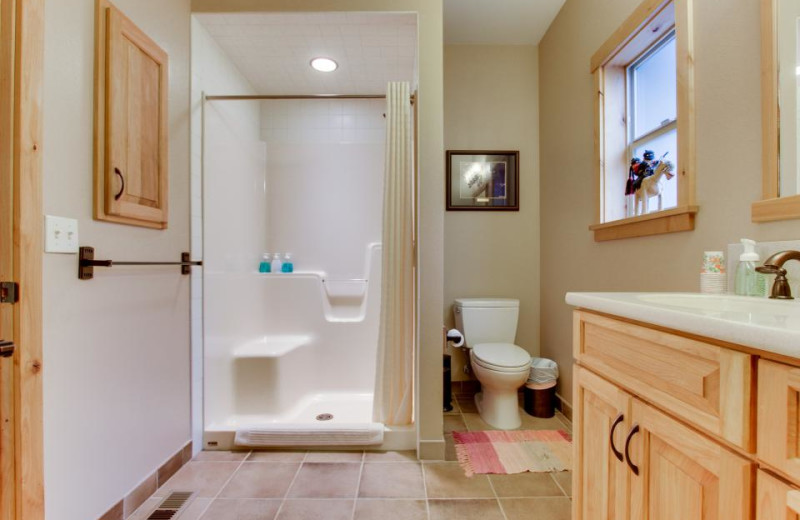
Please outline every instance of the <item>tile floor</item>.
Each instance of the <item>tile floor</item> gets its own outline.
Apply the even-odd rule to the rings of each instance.
[[[417,461],[414,452],[368,452],[302,451],[202,452],[180,470],[134,513],[128,520],[144,520],[170,491],[194,491],[195,495],[176,520],[298,520],[302,519],[347,520],[471,520],[570,520],[571,474],[527,473],[512,475],[478,475],[468,478],[455,460],[452,431],[490,429],[476,413],[469,394],[455,393],[454,410],[445,414],[446,461]],[[537,419],[523,414],[523,429],[570,429],[570,423],[560,414],[550,419]]]

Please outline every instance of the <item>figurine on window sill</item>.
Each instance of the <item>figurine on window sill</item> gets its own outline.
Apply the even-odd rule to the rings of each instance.
[[[638,167],[641,161],[638,157],[631,158],[631,164],[629,170],[629,176],[625,186],[626,206],[626,218],[633,216],[635,197],[634,199],[635,191],[634,185],[637,177]]]
[[[659,161],[653,160],[654,155],[652,151],[646,151],[644,155],[645,159],[642,164],[648,163],[648,153],[650,157],[649,171],[645,171],[641,178],[634,181],[635,193],[635,200],[634,205],[637,215],[641,215],[649,213],[649,199],[656,196],[658,199],[657,211],[663,210],[662,199],[662,194],[665,182],[672,179],[674,175],[674,163],[664,160],[667,154],[666,152]]]

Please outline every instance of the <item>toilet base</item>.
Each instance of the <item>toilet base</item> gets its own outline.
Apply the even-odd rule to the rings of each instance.
[[[483,390],[475,395],[475,403],[480,416],[483,421],[495,428],[503,430],[510,430],[519,428],[521,425],[521,417],[519,411],[517,390],[515,388],[513,392],[492,392],[491,389],[484,388]]]

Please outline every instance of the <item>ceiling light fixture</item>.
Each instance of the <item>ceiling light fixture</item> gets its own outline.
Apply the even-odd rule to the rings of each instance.
[[[310,64],[312,68],[318,71],[325,72],[332,72],[338,68],[338,63],[335,61],[329,58],[318,57],[311,60]]]

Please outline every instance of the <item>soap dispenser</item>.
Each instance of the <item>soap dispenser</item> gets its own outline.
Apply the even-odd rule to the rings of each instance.
[[[293,273],[293,267],[292,254],[287,252],[284,256],[284,260],[281,267],[281,272],[286,273]]]
[[[282,265],[281,258],[279,253],[275,253],[273,257],[273,258],[271,266],[271,271],[274,273],[280,273]]]
[[[261,261],[259,265],[259,273],[270,273],[271,269],[270,254],[268,253],[264,253]]]
[[[756,244],[755,241],[748,239],[741,239],[744,250],[739,259],[740,260],[735,275],[735,294],[746,296],[765,296],[766,281],[763,276],[755,270],[760,259],[754,249]]]

